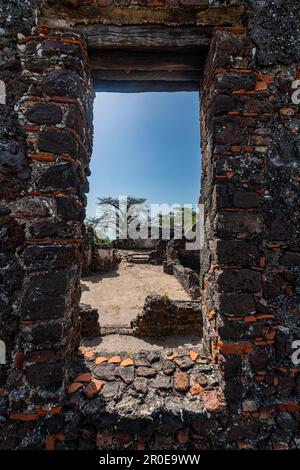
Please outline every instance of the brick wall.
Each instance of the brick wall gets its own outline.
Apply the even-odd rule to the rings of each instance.
[[[238,28],[216,31],[208,58],[202,108],[203,181],[202,200],[206,207],[206,244],[201,254],[205,335],[207,348],[218,365],[223,376],[226,398],[233,410],[237,411],[248,398],[254,402],[254,415],[266,400],[270,406],[299,409],[299,371],[293,364],[291,358],[293,341],[299,337],[299,318],[298,314],[299,296],[297,288],[299,272],[298,262],[299,246],[297,194],[299,190],[299,109],[291,101],[294,83],[299,79],[299,65],[292,50],[288,50],[283,63],[281,46],[285,48],[284,30],[279,31],[274,24],[269,23],[264,35],[272,39],[275,48],[271,51],[263,40],[261,27],[272,14],[278,19],[286,10],[273,4],[263,10],[253,30]],[[287,13],[291,30],[293,23],[292,16]]]
[[[299,448],[299,369],[291,362],[292,344],[299,334],[299,108],[291,103],[291,95],[300,78],[299,26],[300,12],[293,0],[266,1],[244,3],[248,9],[243,27],[222,27],[216,23],[207,63],[202,103],[202,138],[203,164],[202,201],[205,205],[205,246],[201,253],[201,279],[203,290],[203,320],[206,357],[211,358],[228,408],[217,406],[210,417],[193,410],[187,413],[186,429],[205,437],[204,445],[210,447],[254,448],[259,444],[262,448]],[[88,167],[92,141],[92,90],[88,68],[88,58],[83,37],[74,31],[42,26],[35,28],[38,11],[44,2],[14,0],[2,10],[0,20],[1,79],[5,82],[7,93],[6,105],[0,105],[1,250],[0,307],[1,338],[6,341],[8,365],[1,367],[0,409],[1,419],[0,439],[2,448],[54,448],[57,441],[60,448],[80,448],[79,428],[89,422],[89,413],[95,413],[96,400],[84,406],[81,392],[69,403],[70,415],[66,416],[61,408],[69,379],[69,364],[77,345],[79,288],[82,236],[81,228],[86,200]],[[175,430],[171,427],[161,429],[160,417],[153,416],[153,425],[172,444]],[[119,420],[118,411],[110,422],[105,410],[101,418],[109,432]],[[171,391],[163,397],[160,410],[177,400]],[[89,441],[101,427],[94,421]],[[129,424],[140,426],[145,424],[136,419]],[[217,7],[225,2],[211,2],[211,7]],[[179,416],[179,408],[168,412]],[[214,393],[210,410],[216,401]],[[75,426],[69,426],[71,415]],[[193,445],[186,440],[185,448]]]

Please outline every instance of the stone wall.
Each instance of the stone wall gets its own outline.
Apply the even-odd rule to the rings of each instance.
[[[7,345],[7,365],[2,367],[1,384],[7,386],[11,413],[19,414],[16,410],[47,406],[56,406],[64,394],[65,385],[68,381],[68,367],[72,351],[77,346],[78,328],[78,304],[80,293],[81,228],[86,200],[88,164],[91,152],[92,136],[92,89],[87,64],[87,53],[84,40],[78,33],[58,30],[51,31],[45,26],[36,27],[35,23],[41,2],[23,2],[13,1],[1,11],[2,17],[0,42],[4,64],[0,77],[6,83],[7,97],[6,105],[1,106],[0,172],[1,176],[1,284],[1,334]],[[6,393],[4,396],[5,410],[9,411]]]
[[[189,294],[192,299],[198,299],[201,297],[200,280],[200,257],[199,250],[186,250],[186,239],[184,238],[180,240],[172,240],[166,243],[164,269],[167,274],[173,274],[187,293]]]
[[[299,109],[290,98],[300,81],[299,8],[293,0],[245,0],[246,14],[241,17],[242,9],[228,6],[237,2],[196,2],[201,12],[180,0],[175,13],[170,1],[148,3],[146,9],[128,2],[128,10],[105,7],[109,20],[122,26],[122,17],[144,24],[146,14],[150,25],[198,25],[211,41],[206,66],[201,108],[203,171],[201,199],[205,207],[205,243],[201,253],[201,279],[205,360],[212,358],[219,394],[211,396],[209,407],[214,413],[199,412],[189,401],[179,401],[172,394],[157,404],[157,416],[153,410],[149,440],[154,435],[156,448],[174,446],[175,428],[163,425],[184,416],[184,423],[177,429],[193,437],[181,445],[198,449],[209,446],[215,448],[299,448],[299,369],[291,360],[293,341],[299,339]],[[4,81],[7,92],[6,105],[0,105],[1,251],[0,264],[0,315],[1,339],[7,344],[7,365],[1,366],[0,411],[0,448],[79,448],[95,445],[95,433],[98,432],[98,448],[106,448],[111,438],[118,448],[130,445],[140,446],[141,438],[130,438],[118,433],[144,434],[149,422],[143,416],[143,404],[138,401],[129,408],[138,414],[122,416],[122,403],[118,402],[112,413],[110,403],[117,393],[115,387],[108,387],[104,402],[97,382],[90,387],[97,392],[86,406],[81,402],[82,393],[67,402],[63,400],[70,382],[72,354],[77,345],[80,268],[82,251],[82,223],[86,201],[88,167],[92,141],[92,90],[85,39],[79,31],[36,25],[43,2],[35,0],[15,0],[5,3],[0,11],[0,80]],[[69,15],[80,17],[79,2],[73,0],[60,10],[61,2],[50,1],[53,8],[49,23],[63,12],[64,26]],[[91,13],[100,4],[93,2]],[[203,18],[210,18],[208,28]],[[84,366],[92,368],[89,359]]]
[[[149,336],[156,337],[194,333],[199,333],[200,337],[202,334],[202,312],[200,303],[191,301],[181,301],[171,300],[166,297],[157,295],[155,296],[149,296],[146,298],[143,310],[131,324],[133,331],[133,335],[145,337]]]
[[[83,253],[82,276],[88,276],[93,274],[100,273],[109,272],[116,268],[119,261],[118,251],[114,249],[109,246],[94,244],[96,243],[92,243],[84,246]]]
[[[245,28],[220,29],[215,32],[207,62],[202,105],[202,131],[203,169],[201,202],[205,205],[205,225],[206,243],[201,253],[205,345],[216,362],[223,377],[225,395],[230,408],[237,411],[249,398],[256,403],[256,414],[266,402],[272,407],[284,405],[290,409],[299,410],[299,371],[291,360],[293,341],[299,338],[299,293],[297,287],[299,279],[299,201],[299,108],[292,103],[291,96],[299,78],[299,32],[296,26],[300,14],[293,2],[250,2],[249,23]]]

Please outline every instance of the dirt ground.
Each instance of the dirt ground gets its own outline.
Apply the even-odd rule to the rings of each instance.
[[[166,349],[189,348],[195,346],[200,347],[202,338],[197,335],[177,335],[158,338],[139,338],[126,335],[113,334],[111,335],[103,336],[88,340],[84,339],[82,342],[82,351],[95,350],[106,354],[125,351],[129,354],[134,354],[142,350],[149,351],[157,351]]]
[[[127,262],[122,262],[116,271],[96,275],[82,279],[82,295],[81,302],[89,304],[94,308],[98,308],[100,323],[101,327],[119,325],[129,326],[130,322],[142,311],[145,299],[149,295],[157,294],[166,295],[171,299],[178,300],[190,300],[188,296],[178,282],[174,276],[168,275],[163,272],[163,267],[147,264],[131,264]]]

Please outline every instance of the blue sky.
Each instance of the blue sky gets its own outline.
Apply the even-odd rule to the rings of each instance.
[[[147,198],[147,203],[196,204],[199,198],[201,167],[199,112],[199,93],[180,93],[97,93],[94,108],[94,146],[91,164],[90,189],[88,199],[87,216],[95,217],[97,197],[127,195]]]

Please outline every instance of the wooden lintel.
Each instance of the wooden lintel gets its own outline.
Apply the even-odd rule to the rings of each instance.
[[[73,9],[68,8],[61,5],[56,5],[51,8],[44,7],[40,23],[47,24],[54,27],[77,27],[81,25],[97,24],[118,25],[141,25],[149,24],[158,25],[181,26],[185,25],[230,26],[241,25],[245,8],[243,5],[223,7],[208,7],[204,5],[197,7],[162,7],[158,8],[144,7],[102,7],[98,5],[84,6],[79,8]]]
[[[145,26],[119,26],[98,24],[96,25],[82,26],[80,29],[87,39],[88,48],[91,50],[108,48],[107,49],[135,48],[138,49],[144,48],[145,49],[174,49],[181,48],[204,47],[209,45],[211,36],[211,31],[204,30],[200,27],[181,27],[153,26],[149,25]]]
[[[165,71],[161,70],[151,71],[128,71],[116,70],[112,71],[94,70],[93,75],[94,80],[125,81],[164,81],[171,82],[200,81],[202,74],[197,71]]]
[[[140,49],[142,50],[129,50],[125,49],[119,50],[115,50],[108,49],[92,51],[89,52],[89,62],[92,70],[104,70],[111,71],[115,70],[132,71],[154,71],[158,70],[169,71],[203,71],[207,53],[207,48],[191,48],[193,49],[181,51],[167,51],[163,50],[155,51]]]
[[[200,91],[201,87],[201,82],[191,82],[183,81],[185,82],[149,81],[126,81],[94,80],[94,88],[95,92],[115,92],[128,93],[151,92],[180,92]]]

